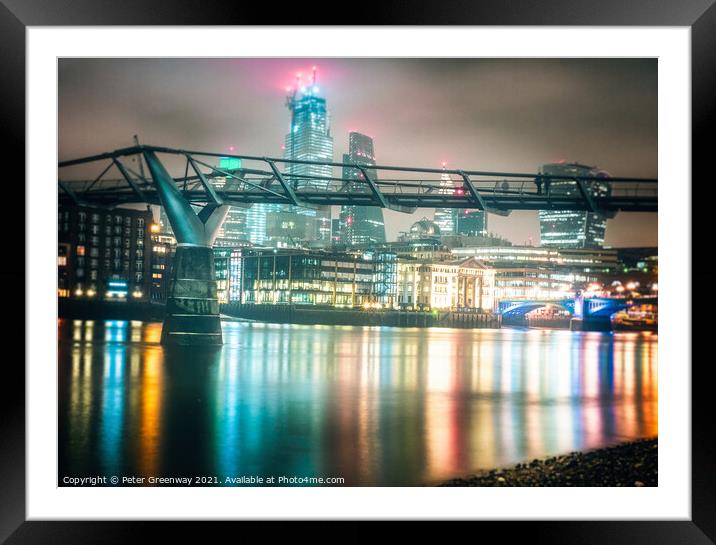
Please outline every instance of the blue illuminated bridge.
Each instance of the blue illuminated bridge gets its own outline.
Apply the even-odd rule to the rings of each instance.
[[[498,304],[497,312],[505,318],[520,318],[535,310],[549,306],[560,308],[568,313],[573,317],[583,320],[585,324],[597,326],[606,325],[614,314],[628,308],[634,304],[658,304],[658,297],[641,297],[637,299],[592,297],[588,298],[577,297],[573,298],[545,300],[529,299],[501,300]]]
[[[506,216],[513,210],[577,210],[597,212],[613,217],[618,211],[657,212],[657,179],[647,178],[600,178],[459,169],[443,169],[295,160],[141,145],[59,162],[58,197],[60,204],[105,208],[141,203],[159,205],[164,208],[177,242],[162,337],[164,344],[221,344],[222,338],[214,273],[212,245],[231,206],[249,207],[256,203],[276,204],[323,209],[335,205],[377,206],[412,214],[418,207],[477,209]],[[341,171],[341,177],[297,174],[294,165],[329,166]],[[610,189],[605,193],[591,190],[593,183],[602,186],[606,181]],[[445,174],[452,178],[452,187],[445,187]]]

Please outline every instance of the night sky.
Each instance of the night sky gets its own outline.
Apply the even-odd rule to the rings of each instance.
[[[59,61],[59,160],[89,155],[131,145],[134,133],[146,144],[218,152],[234,147],[238,154],[278,157],[291,120],[285,103],[286,87],[292,85],[299,71],[306,82],[313,65],[317,65],[320,94],[327,97],[336,162],[347,150],[349,130],[372,135],[378,164],[435,167],[445,161],[450,169],[536,172],[541,164],[563,160],[598,166],[614,176],[657,177],[657,59],[291,59],[63,59]],[[607,224],[607,246],[655,246],[657,242],[657,214],[621,213]],[[506,218],[489,215],[488,229],[518,244],[539,243],[537,212],[514,212]],[[432,210],[418,210],[413,216],[385,210],[387,236],[391,240],[423,215],[432,217]]]

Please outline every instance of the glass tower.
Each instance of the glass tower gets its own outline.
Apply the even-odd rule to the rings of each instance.
[[[231,206],[223,223],[218,232],[215,244],[215,246],[235,246],[249,241],[250,232],[247,214],[248,210],[240,207]],[[233,173],[241,168],[241,160],[237,158],[220,157],[218,169]],[[230,177],[218,176],[212,179],[213,186],[217,189],[221,190],[225,188],[228,189],[237,184],[236,180]]]
[[[300,87],[287,101],[291,116],[291,128],[285,139],[285,158],[294,160],[317,161],[333,161],[333,139],[330,133],[330,118],[325,98],[319,96],[319,89],[315,82],[315,71],[312,84]],[[286,169],[286,179],[293,185],[294,189],[325,191],[329,182],[315,178],[331,178],[334,169],[330,166],[321,166],[305,164],[287,164]],[[330,208],[319,210],[296,207],[290,207],[286,211],[311,217],[318,223],[319,240],[329,242],[331,233]]]
[[[339,219],[340,231],[339,239],[341,243],[348,244],[382,243],[386,241],[383,213],[381,207],[359,206],[342,206]],[[343,155],[343,163],[349,163],[364,166],[372,166],[376,164],[375,159],[373,141],[369,136],[356,132],[350,132],[349,137],[349,153]],[[370,191],[363,179],[363,173],[358,169],[344,166],[342,176],[346,180],[357,180],[352,183],[351,191]],[[377,174],[375,170],[366,168],[366,172],[372,180],[377,180]]]
[[[457,218],[457,234],[471,236],[487,236],[487,214],[485,211],[474,209],[461,209],[455,211]]]
[[[602,214],[584,211],[568,210],[539,210],[541,245],[546,246],[553,246],[567,248],[599,248],[603,246],[605,236],[607,217]],[[555,163],[543,165],[539,173],[546,175],[585,177],[593,177],[595,181],[586,181],[587,190],[593,197],[600,197],[609,196],[611,189],[610,184],[606,181],[608,174],[593,167],[583,165],[576,163]],[[573,180],[553,180],[545,179],[541,191],[551,196],[579,195],[579,189]]]
[[[457,229],[457,214],[458,210],[453,208],[436,208],[434,215],[434,223],[439,226],[441,235],[446,236],[455,234]],[[438,191],[440,194],[451,195],[455,193],[455,188],[454,183],[447,172],[442,173]]]

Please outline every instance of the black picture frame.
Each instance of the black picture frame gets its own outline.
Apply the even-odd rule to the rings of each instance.
[[[708,211],[697,212],[714,201],[715,185],[707,170],[713,151],[706,134],[716,126],[716,7],[711,0],[608,0],[496,1],[476,3],[465,0],[427,4],[391,1],[363,5],[349,24],[653,26],[690,26],[692,45],[692,178],[698,181],[698,199],[692,199],[692,254],[710,248]],[[0,126],[5,137],[4,151],[7,206],[6,225],[24,226],[26,218],[18,185],[24,179],[25,105],[25,30],[27,26],[86,25],[249,25],[260,22],[273,24],[317,24],[312,14],[301,15],[276,5],[253,5],[205,0],[131,0],[119,1],[77,0],[70,2],[46,0],[0,0],[0,73],[2,77],[0,108]],[[710,359],[705,357],[692,366],[692,517],[690,521],[579,521],[479,522],[490,532],[497,531],[502,542],[523,538],[533,543],[568,544],[703,544],[716,542],[716,432],[713,426],[709,374]],[[18,358],[5,356],[0,402],[3,416],[0,425],[0,539],[7,543],[131,543],[160,537],[164,542],[177,532],[183,541],[207,541],[207,533],[244,523],[214,523],[25,521],[25,374]],[[23,258],[28,249],[17,227],[6,240],[6,249],[15,263],[3,271],[3,302],[15,313],[25,305],[19,285],[27,289]],[[349,529],[338,522],[316,534],[304,527],[290,529],[294,536],[304,531],[314,541],[343,542],[357,540],[372,524]],[[707,316],[692,315],[693,344],[707,336]],[[705,265],[692,273],[693,285],[712,284],[716,277]],[[338,12],[338,3],[325,7],[325,13]],[[17,340],[17,334],[6,325],[5,335]],[[683,187],[674,190],[689,190],[689,181],[685,179]],[[7,242],[12,240],[18,247],[8,249]],[[18,327],[25,321],[15,318]],[[8,219],[10,211],[18,215]]]

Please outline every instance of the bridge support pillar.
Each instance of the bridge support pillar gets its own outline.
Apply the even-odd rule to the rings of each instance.
[[[145,150],[144,157],[154,181],[161,204],[166,213],[178,243],[170,279],[165,319],[162,332],[162,345],[213,345],[222,344],[222,335],[217,294],[212,245],[229,209],[212,193],[206,199],[210,201],[197,215],[191,204],[177,188],[174,181],[153,151]]]
[[[607,318],[581,318],[575,317],[570,320],[570,330],[573,331],[602,332],[607,332],[612,330],[611,321]]]
[[[213,250],[209,247],[186,245],[179,244],[177,247],[170,279],[166,311],[162,332],[161,343],[167,345],[219,345],[223,343],[215,276]]]

